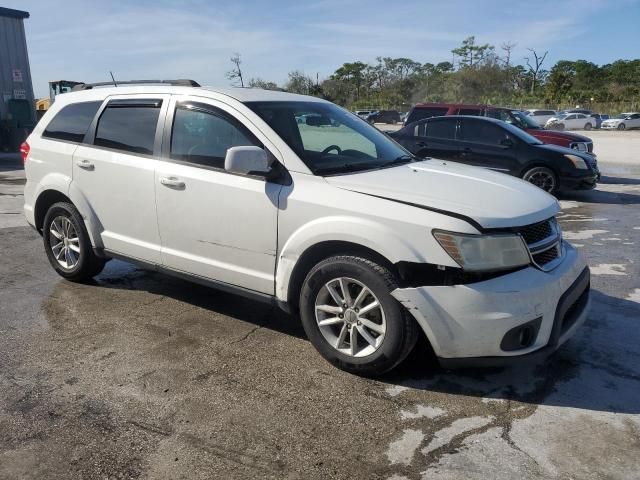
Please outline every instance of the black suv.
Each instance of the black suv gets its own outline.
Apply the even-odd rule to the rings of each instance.
[[[384,123],[393,124],[401,122],[401,118],[400,113],[396,110],[380,110],[382,111],[372,112],[364,118],[371,124],[376,123]]]
[[[389,135],[417,156],[445,159],[499,171],[519,177],[536,185],[551,193],[561,190],[594,188],[600,175],[595,158],[589,154],[554,145],[544,144],[539,140],[513,125],[491,118],[471,116],[448,116],[425,119],[408,125],[396,132],[389,132]]]

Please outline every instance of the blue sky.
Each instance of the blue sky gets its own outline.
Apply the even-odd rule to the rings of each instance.
[[[230,67],[229,58],[235,51],[241,53],[245,78],[259,77],[283,84],[289,71],[297,69],[313,76],[318,72],[321,79],[329,75],[344,62],[357,60],[373,62],[377,56],[408,57],[417,61],[434,63],[451,59],[451,52],[466,36],[475,35],[478,42],[499,45],[507,40],[518,44],[511,58],[521,63],[528,47],[541,51],[549,50],[548,66],[560,59],[585,59],[602,65],[619,58],[640,58],[640,0],[438,0],[365,1],[358,0],[236,1],[196,0],[183,1],[157,0],[121,1],[67,0],[60,2],[37,0],[0,0],[2,6],[30,11],[32,17],[25,22],[36,96],[47,95],[47,81],[55,79],[106,81],[111,69],[119,79],[146,78],[193,78],[206,85],[229,85],[224,74]]]

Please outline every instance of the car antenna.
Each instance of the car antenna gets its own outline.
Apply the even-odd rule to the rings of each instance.
[[[111,70],[110,73],[110,74],[113,81],[114,86],[117,87],[118,87],[117,83]]]

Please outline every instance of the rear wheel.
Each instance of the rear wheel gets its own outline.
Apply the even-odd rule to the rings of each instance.
[[[404,360],[415,345],[419,334],[416,322],[390,293],[398,286],[397,280],[388,269],[368,259],[354,256],[337,256],[326,259],[315,266],[306,277],[300,296],[300,312],[303,326],[308,337],[320,354],[337,368],[363,375],[379,375],[390,370]]]
[[[622,123],[616,128],[619,130],[624,130],[626,129],[626,125],[623,123]]]
[[[554,172],[548,168],[544,167],[533,167],[524,173],[523,180],[527,181],[544,190],[553,195],[557,190],[558,185],[557,178]]]
[[[587,130],[587,131],[592,129],[592,125],[591,123],[587,123],[586,125],[585,123],[584,129]]]
[[[51,206],[47,212],[43,224],[43,238],[46,254],[52,266],[59,275],[69,280],[79,282],[87,280],[99,274],[107,261],[96,256],[93,250],[83,219],[73,204],[65,202],[59,202]]]

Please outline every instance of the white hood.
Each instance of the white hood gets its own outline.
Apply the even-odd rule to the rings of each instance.
[[[527,225],[552,217],[561,210],[556,199],[542,190],[529,183],[508,175],[484,169],[441,160],[427,160],[391,168],[340,176],[326,177],[327,182],[336,187],[352,191],[423,206],[427,208],[448,212],[469,217],[484,228],[501,228]]]

